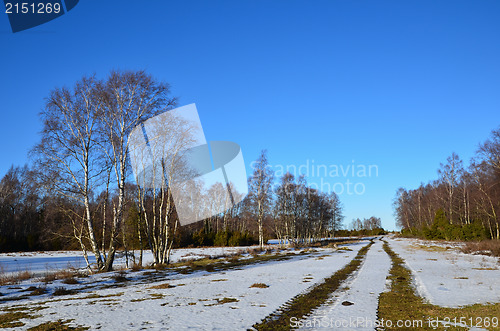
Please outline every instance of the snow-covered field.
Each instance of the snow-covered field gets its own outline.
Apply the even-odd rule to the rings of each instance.
[[[390,241],[390,245],[397,254],[406,261],[407,265],[413,274],[418,293],[431,303],[446,307],[456,307],[478,303],[500,303],[500,262],[499,258],[481,255],[473,255],[461,253],[458,244],[433,242],[414,239],[395,239]]]
[[[346,265],[367,242],[348,245],[350,250],[321,249],[306,255],[297,255],[287,260],[254,264],[235,269],[213,273],[204,271],[190,274],[173,274],[152,283],[138,283],[124,287],[115,287],[99,290],[98,294],[105,298],[97,299],[89,296],[89,292],[73,296],[74,300],[65,300],[63,305],[57,298],[46,295],[22,303],[32,306],[44,301],[43,317],[26,321],[24,328],[34,326],[46,321],[57,319],[74,319],[74,323],[98,328],[120,330],[144,328],[177,330],[190,328],[198,330],[213,329],[240,330],[248,328],[275,310],[283,303]],[[56,281],[48,286],[53,287],[64,286],[68,289],[84,288],[91,283],[113,283],[104,275],[100,274],[72,287]],[[174,287],[161,289],[151,287],[166,283]],[[256,283],[263,283],[269,287],[263,288],[254,288],[250,286]],[[20,289],[4,292],[4,296],[15,295]],[[134,273],[136,278],[149,271]],[[41,283],[32,283],[31,286],[41,286]],[[223,303],[224,298],[229,302]]]
[[[8,253],[0,253],[0,267],[2,272],[7,273],[13,273],[27,271],[37,274],[55,271],[61,269],[81,269],[86,267],[86,263],[82,255],[81,251],[53,251],[49,252]],[[205,248],[176,249],[172,250],[171,261],[176,262],[182,260],[195,259],[233,254],[240,251],[246,251],[250,247],[208,247]],[[151,252],[146,250],[143,254],[143,264],[146,265],[152,263],[153,259]],[[121,267],[125,266],[125,258],[119,254],[114,263],[115,267]],[[89,263],[95,263],[95,259],[94,255],[89,253]],[[138,260],[139,257],[139,251],[132,252]]]
[[[79,279],[79,283],[74,285],[63,284],[60,279],[46,284],[36,277],[14,285],[5,285],[0,288],[1,298],[0,309],[17,305],[32,307],[47,307],[36,313],[42,315],[34,319],[23,319],[25,325],[17,329],[22,330],[49,321],[73,319],[72,324],[88,326],[94,329],[113,330],[160,329],[181,330],[185,329],[204,330],[242,330],[247,329],[275,311],[293,297],[306,291],[348,264],[369,240],[347,245],[348,249],[320,248],[306,252],[292,249],[292,255],[286,259],[261,262],[213,272],[199,271],[189,273],[143,270],[124,274],[128,281],[120,282],[113,278],[117,273],[98,274]],[[498,258],[463,254],[458,251],[458,245],[409,239],[385,238],[394,251],[404,259],[414,275],[414,280],[419,293],[433,304],[454,307],[476,303],[500,302],[500,275]],[[386,289],[391,260],[383,250],[381,240],[375,240],[361,266],[337,291],[332,294],[329,301],[312,312],[308,320],[325,318],[331,321],[345,321],[362,318],[364,322],[356,327],[338,329],[374,330],[364,323],[376,321],[379,294]],[[72,264],[81,259],[77,252],[53,252],[30,254],[1,254],[0,263],[9,272],[28,270],[39,272],[67,266],[83,267]],[[173,254],[173,261],[241,252],[244,248],[204,248],[175,250]],[[47,294],[36,296],[27,296],[25,290],[30,286],[47,287]],[[56,296],[51,295],[57,287],[76,290],[75,294]],[[17,301],[4,300],[25,295],[22,299]],[[257,283],[261,283],[261,287],[251,287]]]

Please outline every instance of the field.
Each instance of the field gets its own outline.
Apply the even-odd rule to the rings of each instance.
[[[498,329],[500,293],[499,258],[461,253],[461,244],[386,237],[362,239],[341,245],[280,250],[273,244],[262,252],[254,247],[189,249],[175,250],[172,265],[167,268],[147,268],[88,275],[81,268],[81,258],[74,252],[20,254],[1,254],[0,262],[3,267],[0,303],[0,326],[22,330],[34,327],[41,330],[68,327],[110,330],[145,329],[202,329],[243,330],[253,328],[261,330],[298,329],[317,329],[372,330],[383,323],[384,329],[438,329],[465,330]],[[409,325],[396,326],[398,320]]]

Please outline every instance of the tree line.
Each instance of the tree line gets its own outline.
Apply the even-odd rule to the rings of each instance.
[[[386,233],[382,226],[382,223],[380,218],[374,216],[370,216],[372,217],[362,219],[358,218],[352,220],[350,224],[350,228],[351,230],[349,234],[352,235],[382,235]]]
[[[452,153],[447,159],[445,163],[441,163],[438,172],[438,178],[426,184],[421,184],[418,188],[408,190],[404,188],[398,189],[394,203],[395,214],[398,226],[402,228],[403,234],[423,237],[431,239],[462,240],[500,239],[500,128],[492,131],[490,137],[480,145],[467,167],[456,153]]]
[[[137,249],[141,251],[133,263],[142,264],[142,250],[151,250],[156,264],[169,263],[171,248],[184,246],[265,244],[267,238],[272,236],[289,243],[329,236],[339,230],[343,219],[341,201],[335,193],[325,193],[309,187],[304,176],[296,177],[288,173],[276,179],[267,162],[267,153],[262,151],[248,180],[250,192],[243,201],[200,222],[180,227],[169,184],[170,176],[163,160],[160,165],[161,185],[151,186],[141,185],[132,177],[129,136],[132,130],[146,121],[175,107],[178,99],[170,96],[170,86],[157,80],[143,71],[113,71],[103,80],[94,76],[84,77],[70,87],[56,88],[51,91],[40,114],[43,125],[39,141],[30,152],[31,166],[11,167],[0,182],[0,251],[34,250],[81,249],[88,265],[104,271],[112,269],[117,250]],[[189,127],[182,128],[187,134],[174,136],[176,146],[190,145]],[[168,159],[178,169],[182,159],[178,147]],[[179,127],[184,123],[174,122]]]
[[[275,183],[274,174],[268,162],[266,150],[264,150],[253,164],[253,173],[249,179],[249,193],[246,199],[244,213],[255,216],[258,226],[259,242],[262,246],[264,239],[264,224],[267,223],[277,238],[282,242],[289,243],[315,239],[333,235],[340,229],[343,218],[343,207],[338,195],[333,191],[329,193],[323,192],[309,186],[304,175],[296,177],[288,171]]]

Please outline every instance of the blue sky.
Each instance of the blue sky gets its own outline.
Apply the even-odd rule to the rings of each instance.
[[[84,0],[66,15],[39,27],[13,34],[5,14],[0,14],[1,64],[0,113],[0,177],[13,164],[20,165],[27,162],[27,152],[37,141],[41,125],[37,116],[50,90],[57,86],[69,86],[83,75],[94,73],[103,78],[111,69],[144,69],[159,79],[170,83],[180,106],[195,102],[208,140],[229,140],[241,144],[249,175],[251,162],[256,159],[261,149],[268,149],[270,163],[276,166],[311,164],[331,166],[377,165],[378,176],[364,177],[314,177],[309,182],[345,183],[346,179],[364,186],[364,194],[341,194],[345,207],[346,224],[356,217],[379,216],[385,228],[394,229],[392,203],[397,187],[412,188],[437,176],[436,169],[454,150],[467,162],[477,147],[499,123],[500,97],[500,2],[491,0],[475,1],[277,1],[273,0],[259,1],[108,1]]]

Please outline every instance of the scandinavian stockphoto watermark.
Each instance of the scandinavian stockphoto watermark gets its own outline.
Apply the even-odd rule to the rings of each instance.
[[[290,328],[304,328],[327,329],[352,329],[356,328],[369,329],[392,327],[396,327],[402,329],[410,328],[411,329],[417,329],[421,328],[425,325],[425,321],[417,319],[415,320],[399,320],[395,321],[383,319],[374,319],[364,316],[344,318],[339,319],[324,316],[320,317],[313,317],[305,320],[295,317],[290,317]]]
[[[308,179],[311,188],[324,192],[334,192],[339,195],[363,195],[366,191],[366,179],[375,178],[379,176],[379,169],[377,164],[364,164],[358,163],[354,160],[346,164],[328,164],[316,163],[314,159],[308,159],[300,165],[293,164],[283,165],[282,164],[268,165],[269,168],[274,172],[275,176],[280,177],[288,173],[297,178],[303,175]],[[251,165],[253,171],[255,168],[255,160]]]
[[[185,106],[171,110],[149,119],[133,129],[129,137],[129,153],[132,167],[137,184],[140,188],[159,190],[170,190],[181,225],[186,225],[216,215],[229,209],[242,200],[248,193],[248,189],[245,166],[241,149],[239,145],[233,142],[225,141],[212,141],[207,143],[195,104]]]
[[[354,329],[358,328],[367,329],[382,329],[387,328],[408,329],[412,330],[425,328],[432,329],[456,327],[477,329],[488,328],[496,328],[500,325],[499,318],[495,316],[475,317],[429,317],[425,320],[421,319],[392,320],[388,319],[374,319],[364,316],[344,318],[334,318],[324,316],[320,317],[314,317],[306,319],[291,316],[289,326],[292,328],[337,329]]]

